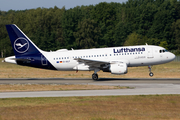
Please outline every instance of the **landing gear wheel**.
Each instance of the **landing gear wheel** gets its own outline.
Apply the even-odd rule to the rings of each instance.
[[[98,74],[94,73],[92,75],[92,79],[94,80],[98,80]]]
[[[148,67],[149,69],[149,73],[150,71],[149,76],[152,77],[154,75],[151,71],[152,70],[152,66],[150,64]]]
[[[151,77],[154,75],[151,71],[149,74],[150,78]]]

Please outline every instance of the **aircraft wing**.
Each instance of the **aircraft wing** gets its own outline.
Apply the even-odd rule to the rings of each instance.
[[[111,63],[108,61],[101,61],[88,59],[77,58],[73,59],[76,60],[81,63],[85,63],[84,64],[89,66],[92,67],[100,67],[102,65]]]

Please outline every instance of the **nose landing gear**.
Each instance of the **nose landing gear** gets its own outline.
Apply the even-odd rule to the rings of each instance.
[[[149,73],[150,71],[149,75],[150,77],[154,77],[152,76],[154,75],[151,71],[152,66],[149,65],[148,67],[149,69]]]
[[[149,74],[150,77],[153,77],[154,74],[151,72]]]

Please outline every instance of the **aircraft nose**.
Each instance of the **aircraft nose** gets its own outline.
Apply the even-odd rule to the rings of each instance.
[[[170,58],[172,61],[177,57],[172,53],[171,52]]]

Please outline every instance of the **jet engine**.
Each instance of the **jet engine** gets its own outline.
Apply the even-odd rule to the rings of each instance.
[[[127,73],[127,64],[123,62],[118,63],[110,64],[110,70],[112,74],[118,74],[116,75],[125,74]]]

